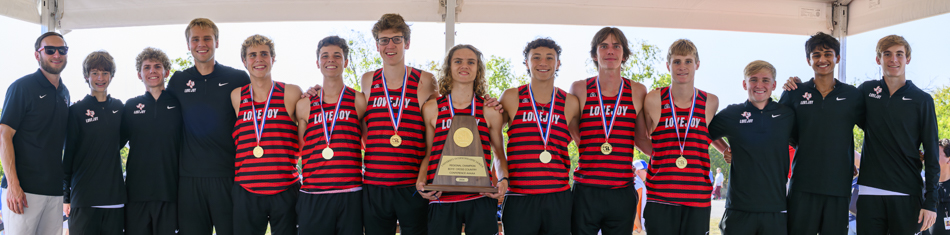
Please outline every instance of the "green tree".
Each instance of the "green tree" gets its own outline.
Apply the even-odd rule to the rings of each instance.
[[[383,64],[382,59],[379,54],[375,49],[375,42],[368,37],[361,31],[353,30],[351,29],[346,35],[347,43],[350,49],[349,56],[349,64],[346,70],[344,70],[344,83],[358,91],[361,91],[361,87],[360,80],[363,74],[381,68]]]
[[[948,132],[947,128],[950,127],[950,86],[945,86],[939,89],[938,89],[932,94],[934,99],[935,110],[937,119],[938,135],[940,139],[950,138],[950,132]]]

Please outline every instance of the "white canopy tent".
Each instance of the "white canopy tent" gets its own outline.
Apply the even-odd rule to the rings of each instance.
[[[381,14],[393,12],[401,14],[407,21],[422,22],[446,22],[446,32],[454,32],[456,22],[479,23],[504,23],[626,26],[718,30],[806,35],[820,31],[831,33],[842,40],[841,78],[845,78],[846,36],[950,12],[950,0],[585,0],[445,0],[285,0],[263,1],[231,0],[1,0],[0,15],[40,24],[43,31],[59,30],[64,33],[76,29],[173,24],[181,24],[198,17],[206,17],[218,22],[329,21],[376,21]],[[454,45],[454,34],[446,34],[446,49]]]

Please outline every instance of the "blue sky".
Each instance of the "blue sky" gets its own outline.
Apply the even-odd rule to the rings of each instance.
[[[778,81],[783,83],[788,76],[798,76],[808,80],[813,74],[806,61],[803,45],[808,36],[721,31],[626,27],[620,27],[631,40],[642,40],[660,47],[664,56],[670,43],[683,37],[692,40],[699,49],[701,64],[696,76],[696,87],[720,96],[721,105],[744,102],[747,96],[741,87],[742,71],[746,64],[754,60],[767,60],[777,67]],[[90,91],[82,79],[81,64],[87,54],[96,50],[107,50],[116,58],[117,72],[109,90],[113,97],[125,100],[144,93],[145,88],[135,75],[134,58],[144,48],[150,46],[164,50],[172,58],[186,56],[187,50],[184,34],[185,23],[176,25],[76,30],[65,35],[70,51],[69,62],[62,75],[74,101],[80,99]],[[315,63],[316,42],[325,36],[334,35],[349,36],[351,30],[362,31],[367,38],[373,22],[270,22],[262,23],[219,24],[221,39],[215,58],[222,64],[243,69],[239,56],[240,44],[248,35],[262,34],[275,39],[276,60],[273,71],[274,79],[307,87],[320,82],[320,75]],[[908,78],[927,91],[950,85],[950,74],[941,69],[950,50],[946,40],[950,35],[950,31],[941,30],[950,19],[950,13],[850,36],[847,40],[848,52],[847,82],[880,78],[880,70],[874,59],[874,47],[878,39],[889,34],[902,35],[911,43],[913,50],[910,64],[907,69]],[[484,52],[486,56],[495,55],[508,58],[515,62],[515,72],[524,73],[521,51],[527,42],[538,37],[551,37],[563,47],[562,66],[556,84],[564,89],[573,81],[591,76],[588,72],[590,39],[600,27],[591,26],[459,23],[456,27],[456,43],[472,44]],[[34,40],[40,33],[40,26],[0,16],[0,45],[0,70],[5,72],[0,78],[0,90],[4,95],[10,83],[21,76],[34,72],[38,67],[32,52]],[[407,62],[421,64],[431,60],[441,61],[444,53],[444,25],[440,23],[423,23],[409,22],[412,26],[412,41],[407,54]]]

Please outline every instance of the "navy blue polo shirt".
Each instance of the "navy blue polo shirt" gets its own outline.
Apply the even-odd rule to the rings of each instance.
[[[109,97],[101,103],[94,96],[88,95],[86,97],[69,108],[69,115],[67,123],[67,136],[63,162],[65,177],[63,181],[64,203],[71,203],[72,207],[102,206],[107,205],[125,204],[127,201],[125,185],[122,175],[121,157],[119,151],[124,145],[120,137],[120,129],[122,118],[123,105],[120,100]]]
[[[864,96],[854,86],[835,80],[834,88],[824,98],[816,88],[813,78],[807,82],[799,84],[797,90],[783,92],[779,103],[791,108],[795,111],[796,119],[795,133],[791,142],[797,146],[792,167],[792,177],[790,181],[790,190],[841,197],[848,197],[852,194],[850,184],[853,178],[854,166],[854,152],[853,129],[856,125],[863,126],[865,115]]]
[[[865,128],[865,141],[861,164],[861,169],[868,173],[862,173],[857,184],[919,197],[925,189],[923,208],[936,212],[937,187],[940,169],[938,162],[938,148],[937,144],[938,132],[934,101],[930,94],[921,90],[909,80],[892,95],[883,79],[864,82],[859,88],[867,106],[867,128]],[[924,162],[920,161],[919,150],[922,146],[924,151]],[[920,169],[925,169],[926,181],[920,177]]]
[[[180,102],[168,92],[162,92],[157,100],[147,91],[145,94],[129,99],[126,103],[126,108],[123,114],[122,129],[122,139],[127,140],[130,148],[126,168],[127,172],[126,183],[130,202],[141,202],[154,201],[177,202],[178,193],[179,159],[182,143],[182,120]]]
[[[249,75],[244,71],[225,66],[216,62],[212,73],[202,76],[195,67],[177,72],[170,78],[165,92],[169,92],[177,98],[181,104],[184,129],[183,144],[180,159],[180,175],[186,177],[235,177],[235,165],[236,147],[231,136],[237,116],[231,103],[230,94],[232,90],[250,83]]]
[[[792,134],[795,123],[795,114],[793,110],[770,99],[766,106],[761,110],[748,101],[744,103],[730,105],[717,114],[709,126],[709,132],[711,139],[727,138],[732,150],[732,163],[730,167],[731,180],[728,187],[731,192],[727,195],[726,208],[747,212],[763,212],[774,213],[786,210],[786,191],[787,173],[789,169],[788,141]]]
[[[61,78],[58,87],[53,86],[39,69],[35,73],[19,78],[10,85],[5,96],[0,122],[16,130],[12,140],[14,149],[17,174],[21,188],[28,193],[51,196],[63,196],[63,184],[62,157],[66,134],[69,92]],[[1,186],[7,189],[7,181],[5,176]]]

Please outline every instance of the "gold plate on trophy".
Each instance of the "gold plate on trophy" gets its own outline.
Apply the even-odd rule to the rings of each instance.
[[[478,129],[478,118],[467,115],[457,115],[452,118],[450,131],[445,133],[445,140],[441,156],[429,163],[437,166],[431,183],[425,186],[426,190],[475,193],[484,192],[495,192],[499,190],[493,187],[490,175],[490,160],[486,159],[481,139],[478,132],[471,132]]]
[[[454,134],[454,141],[457,146],[465,148],[472,144],[473,138],[473,134],[471,130],[467,128],[463,127],[457,129]]]

